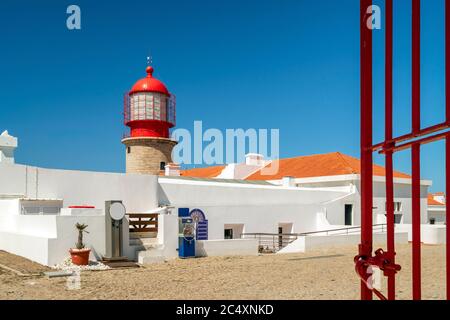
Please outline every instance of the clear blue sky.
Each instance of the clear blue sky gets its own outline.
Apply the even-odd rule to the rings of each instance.
[[[359,158],[359,0],[324,1],[300,0],[199,1],[134,1],[22,1],[2,0],[0,4],[0,130],[7,129],[21,140],[16,161],[26,164],[56,168],[116,171],[124,171],[124,148],[120,142],[125,129],[121,121],[123,95],[139,77],[143,77],[148,51],[152,52],[156,77],[164,81],[177,96],[177,126],[190,129],[194,120],[202,120],[204,128],[280,128],[280,152],[282,157],[339,151]],[[430,125],[444,120],[444,0],[422,0],[422,111],[423,125]],[[395,1],[395,35],[394,82],[395,134],[407,133],[410,129],[410,77],[411,71],[410,0]],[[384,79],[384,29],[374,33],[375,141],[383,138]],[[433,191],[444,190],[444,143],[440,142],[423,148],[422,177],[434,180]],[[69,31],[66,27],[66,7],[71,4],[80,5],[82,13],[82,31]],[[409,152],[403,152],[395,157],[396,170],[410,172]],[[383,165],[383,158],[376,156],[377,162]],[[384,1],[374,1],[379,5],[384,9]]]

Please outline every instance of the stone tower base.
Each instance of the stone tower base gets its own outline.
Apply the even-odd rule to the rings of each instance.
[[[122,142],[126,147],[126,173],[149,174],[154,175],[158,175],[164,170],[164,166],[172,162],[171,154],[174,146],[178,143],[175,141],[167,138],[151,137],[130,137],[122,140]]]

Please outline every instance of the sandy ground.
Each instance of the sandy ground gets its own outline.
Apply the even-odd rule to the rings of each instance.
[[[357,251],[356,246],[322,249],[303,254],[295,254],[236,257],[212,257],[182,260],[178,259],[169,262],[151,265],[136,269],[119,269],[103,271],[86,271],[81,273],[81,289],[71,291],[67,287],[67,278],[55,278],[51,279],[41,276],[24,276],[0,268],[0,299],[186,299],[186,287],[190,293],[189,299],[359,299],[359,282],[354,270],[353,258]],[[445,299],[445,246],[422,246],[422,291],[423,299]],[[402,267],[397,279],[398,299],[411,299],[411,245],[402,245],[397,247],[397,258]],[[34,274],[49,269],[16,256],[0,252],[0,264],[9,266],[21,272]]]

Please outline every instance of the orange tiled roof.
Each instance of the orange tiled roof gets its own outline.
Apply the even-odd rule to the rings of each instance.
[[[204,178],[213,178],[218,176],[222,171],[225,167],[224,165],[220,166],[213,166],[201,168],[197,168],[184,170],[181,171],[181,176],[195,177]]]
[[[303,178],[325,176],[329,176],[353,174],[360,174],[361,172],[359,159],[337,152],[334,153],[322,154],[283,159],[279,159],[279,169],[277,174],[269,176],[261,174],[260,169],[245,179],[249,180],[278,180],[286,176],[291,176],[297,178]],[[385,176],[385,168],[378,165],[373,165],[373,176]],[[394,171],[394,177],[401,178],[411,178],[411,176],[400,172]]]
[[[260,169],[246,178],[246,180],[278,180],[286,176],[292,176],[296,178],[301,178],[325,176],[343,175],[352,174],[360,174],[360,160],[356,158],[337,152],[322,154],[283,159],[279,159],[279,168],[278,173],[271,175],[262,175]],[[213,166],[203,168],[191,169],[182,171],[182,176],[200,177],[209,178],[217,177],[226,166]],[[375,176],[385,176],[385,168],[378,165],[373,165],[373,171]],[[411,176],[400,172],[394,171],[394,177],[401,178],[411,178]]]
[[[428,194],[428,200],[427,198],[428,205],[434,205],[441,206],[446,204],[441,202],[440,202],[434,199],[434,196],[439,195],[443,195],[443,193],[436,193],[434,194]]]

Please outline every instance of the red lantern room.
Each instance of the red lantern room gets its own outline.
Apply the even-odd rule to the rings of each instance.
[[[175,96],[170,93],[164,84],[159,80],[153,77],[153,67],[149,66],[146,68],[147,76],[137,81],[125,96],[124,107],[124,122],[126,126],[130,127],[130,137],[152,137],[169,138],[169,129],[175,126],[176,108],[176,103]]]

